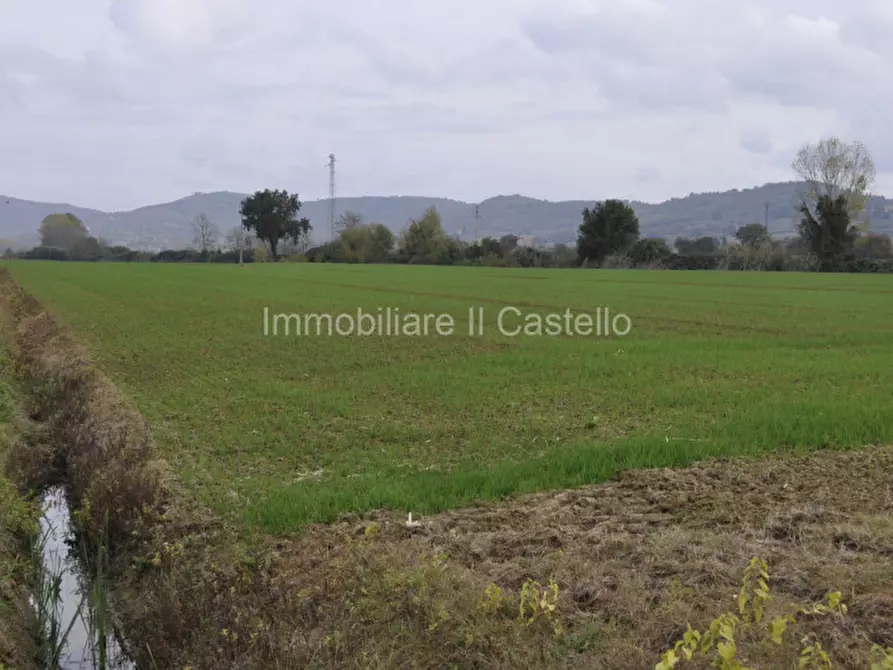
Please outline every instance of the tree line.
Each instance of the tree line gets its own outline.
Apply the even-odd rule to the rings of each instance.
[[[520,244],[519,236],[485,237],[470,244],[446,233],[438,211],[432,206],[397,235],[382,223],[366,223],[358,213],[345,212],[336,223],[337,238],[320,246],[310,247],[311,222],[298,217],[302,204],[298,196],[283,190],[259,190],[240,203],[241,224],[222,236],[219,228],[202,213],[193,222],[193,245],[188,249],[147,253],[109,245],[89,234],[84,224],[71,214],[52,214],[40,226],[41,245],[10,257],[64,260],[104,260],[178,262],[250,262],[287,260],[312,262],[389,263],[531,267],[616,267],[636,268],[893,272],[893,244],[889,236],[871,233],[863,214],[875,173],[874,162],[866,147],[858,142],[846,143],[834,137],[801,148],[791,166],[805,186],[796,205],[800,218],[796,236],[787,240],[774,240],[766,226],[756,222],[740,226],[732,240],[704,237],[693,239],[678,237],[671,246],[664,238],[641,238],[638,218],[628,202],[611,198],[584,209],[575,248],[561,244],[546,248]]]

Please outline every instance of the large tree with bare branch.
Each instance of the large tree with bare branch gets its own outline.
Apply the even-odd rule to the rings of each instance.
[[[200,214],[194,220],[192,225],[194,238],[193,243],[196,248],[205,255],[213,250],[218,243],[220,232],[216,225],[204,214]]]
[[[799,210],[802,216],[799,228],[800,234],[817,258],[819,270],[840,270],[847,253],[852,247],[858,232],[858,219],[865,209],[876,172],[874,162],[868,149],[860,142],[846,143],[835,136],[801,148],[792,165],[793,170],[805,184],[800,194]]]

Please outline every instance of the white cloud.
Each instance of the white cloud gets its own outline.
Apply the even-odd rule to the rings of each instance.
[[[76,6],[56,0],[38,3],[15,0],[0,26],[0,151],[19,158],[0,165],[0,190],[11,195],[116,208],[175,198],[194,191],[286,186],[309,198],[326,195],[326,155],[333,150],[339,157],[339,191],[345,194],[397,193],[439,195],[475,200],[504,192],[556,199],[618,196],[654,200],[696,191],[748,186],[792,177],[788,163],[799,145],[833,133],[864,140],[874,152],[882,173],[877,183],[893,196],[893,134],[886,110],[893,108],[893,5],[886,0],[718,3],[713,0],[548,0],[442,0],[434,4],[407,0],[344,0],[336,4],[295,0],[84,0]]]
[[[109,13],[111,20],[119,29],[155,47],[193,50],[213,47],[216,39],[229,33],[246,20],[249,14],[248,0],[114,0]]]

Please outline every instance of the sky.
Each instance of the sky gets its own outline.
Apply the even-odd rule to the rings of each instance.
[[[478,202],[490,196],[520,194],[549,200],[622,198],[654,202],[698,192],[745,188],[794,178],[790,165],[799,147],[833,135],[866,143],[878,166],[874,191],[893,197],[893,1],[881,0],[751,0],[736,3],[713,0],[337,0],[41,0],[0,0],[0,194],[26,199],[67,203],[112,211],[173,200],[197,192],[285,188],[306,200],[328,196],[328,154],[335,153],[338,195],[424,195]]]

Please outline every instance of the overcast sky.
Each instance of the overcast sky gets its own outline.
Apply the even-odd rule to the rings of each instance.
[[[893,0],[610,0],[337,0],[0,0],[0,193],[35,200],[62,201],[103,209],[123,209],[180,198],[196,191],[286,188],[309,200],[327,195],[327,155],[336,153],[339,195],[429,195],[477,201],[493,195],[517,193],[550,200],[618,197],[657,201],[694,192],[740,188],[793,178],[789,165],[799,145],[833,134],[866,142],[878,162],[877,192],[893,195]]]

